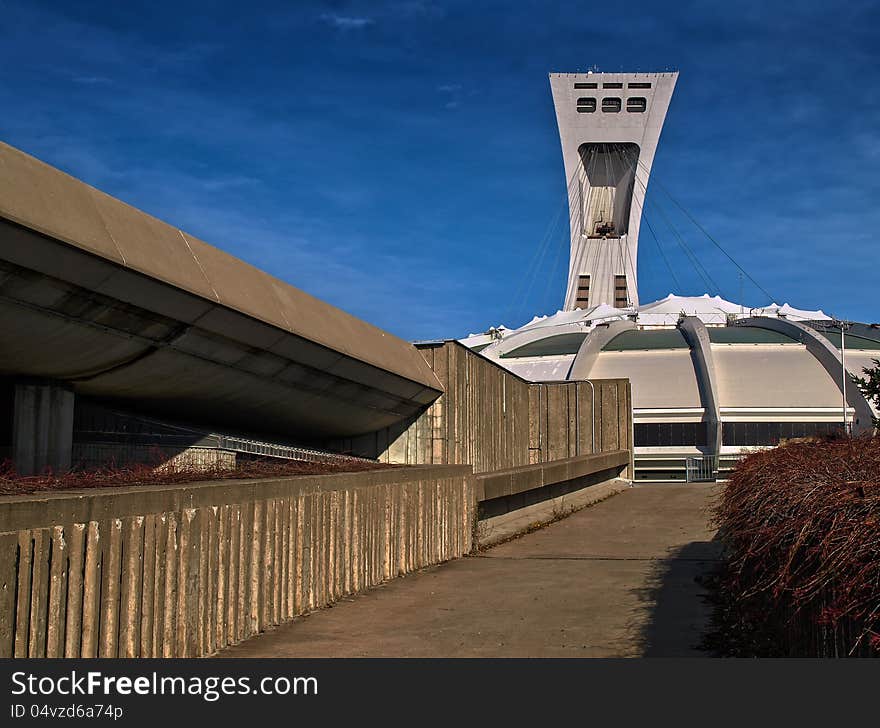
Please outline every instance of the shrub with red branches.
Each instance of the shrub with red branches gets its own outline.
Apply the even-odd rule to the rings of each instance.
[[[880,437],[843,438],[820,441],[793,442],[748,455],[739,462],[718,501],[714,515],[727,551],[728,564],[723,585],[740,621],[761,634],[761,642],[775,641],[775,654],[808,656],[880,655]]]
[[[179,465],[163,463],[159,460],[154,464],[133,464],[124,466],[108,465],[103,467],[57,473],[49,471],[33,476],[19,476],[10,462],[0,463],[0,495],[15,495],[54,490],[82,489],[134,485],[168,484],[227,479],[243,479],[272,478],[369,470],[396,466],[354,458],[343,458],[321,462],[309,462],[270,458],[240,459],[236,467]]]

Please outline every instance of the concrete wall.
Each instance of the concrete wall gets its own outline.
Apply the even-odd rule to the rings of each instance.
[[[412,468],[258,481],[219,481],[187,485],[148,486],[0,497],[0,657],[82,657],[196,656],[209,654],[269,627],[400,574],[462,555],[471,550],[475,501],[470,466]]]
[[[530,424],[530,463],[547,462],[588,454],[632,449],[632,403],[630,382],[626,379],[550,382],[531,385],[529,414]]]
[[[480,473],[567,458],[597,452],[631,449],[631,394],[628,380],[561,382],[531,384],[492,361],[471,351],[456,341],[417,345],[443,385],[446,392],[415,419],[361,438],[333,442],[333,447],[360,456],[375,457],[385,462],[412,464],[473,464],[474,472]],[[596,436],[592,438],[594,390]]]
[[[457,342],[450,341],[417,346],[444,387],[445,393],[418,416],[408,421],[363,437],[334,444],[342,450],[359,456],[374,457],[386,462],[408,464],[471,464],[476,473],[528,464],[529,423],[528,419],[529,391],[528,383],[492,362],[472,352]]]

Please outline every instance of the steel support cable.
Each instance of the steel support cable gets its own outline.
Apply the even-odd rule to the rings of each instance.
[[[657,247],[678,289],[683,290],[680,282],[674,272],[674,268],[670,263],[662,248],[655,230],[648,217],[648,211],[647,184],[638,176],[638,161],[637,152],[630,154],[635,155],[634,166],[634,194],[635,192],[635,182],[639,185],[643,193],[642,201],[640,202],[641,214],[644,218],[647,224]],[[711,288],[711,284],[701,272],[687,246],[682,246],[679,242],[679,247],[681,247],[698,274],[707,286]],[[667,222],[667,227],[673,230],[672,226]]]
[[[629,245],[623,241],[622,235],[618,232],[618,249],[619,265],[625,277],[627,304],[631,304],[636,300],[637,296],[631,294],[637,294],[635,282],[637,278],[635,264],[630,254]],[[621,167],[623,167],[623,160],[629,165],[629,171],[634,173],[636,168],[631,159],[624,145],[614,144],[609,147],[622,160]],[[615,293],[614,291],[615,305],[617,296],[616,289],[616,278],[615,281]],[[627,263],[628,261],[631,275],[627,275]]]
[[[635,286],[636,277],[635,266],[631,257],[628,242],[624,243],[621,235],[619,233],[618,238],[618,244],[620,259],[620,264],[624,274],[626,290],[627,302],[631,306],[638,296],[630,294],[636,293]],[[620,156],[621,160],[630,161],[625,148],[623,145],[615,145],[615,150]],[[627,262],[629,262],[631,275],[627,275]],[[628,171],[633,171],[635,167],[631,166]],[[627,235],[628,233],[628,221],[627,219]]]
[[[773,296],[750,275],[726,250],[691,214],[688,210],[683,207],[672,195],[661,181],[655,177],[656,183],[664,193],[683,214],[708,238],[711,243],[723,253],[746,278],[750,281],[772,302],[776,300]]]
[[[583,174],[578,181],[576,189],[578,197],[578,214],[577,219],[572,218],[572,236],[569,243],[574,247],[575,240],[577,240],[577,257],[570,260],[569,265],[569,274],[576,294],[579,271],[587,267],[593,251],[593,244],[586,232],[585,221],[585,211],[589,204],[589,195],[584,196],[583,184],[589,177],[595,165],[595,150],[590,150],[590,156],[586,161],[582,158]],[[565,295],[568,296],[568,288]],[[580,241],[586,240],[585,244]]]
[[[678,230],[667,215],[660,204],[655,200],[652,201],[654,209],[659,213],[667,227],[705,285],[710,289],[720,293],[720,288],[714,281],[708,271],[699,261],[697,257]],[[643,211],[647,212],[648,197],[647,194],[647,183],[636,176],[636,180],[642,189],[645,202],[643,206]],[[648,168],[636,157],[636,163],[641,165],[644,170],[650,175]]]
[[[595,166],[595,150],[590,150],[590,157],[584,161],[582,157],[584,175],[578,182],[577,190],[579,197],[579,211],[578,218],[572,226],[579,242],[577,249],[577,257],[571,259],[569,265],[569,277],[573,288],[572,292],[576,299],[579,282],[579,270],[588,269],[591,258],[596,251],[596,247],[586,232],[583,213],[589,198],[583,196],[582,184],[589,176],[590,172]],[[566,292],[567,299],[569,290],[567,286]],[[586,243],[579,243],[585,239]],[[591,287],[595,283],[591,280]]]
[[[557,211],[548,224],[546,229],[534,251],[531,258],[524,271],[523,275],[519,278],[519,282],[512,299],[514,301],[520,300],[520,295],[530,279],[545,254],[546,248],[558,223],[565,205],[564,199]]]
[[[580,171],[580,164],[567,182],[566,191],[566,198],[562,200],[555,215],[551,219],[538,247],[533,254],[524,274],[520,279],[505,315],[514,315],[516,304],[527,300],[538,269],[546,254],[548,246],[555,236],[559,222],[567,200],[569,212],[571,208],[572,192],[571,182]]]
[[[569,189],[569,214],[570,212],[568,243],[570,248],[572,242],[571,235],[572,222],[571,217],[571,212],[572,200],[576,201],[582,208],[581,202],[576,198],[583,197],[580,188],[583,180],[587,175],[586,169],[584,168],[582,159],[579,159],[577,173],[578,178],[575,182],[574,189]],[[556,253],[552,265],[545,277],[545,285],[541,300],[541,306],[547,300],[553,280],[565,243],[556,247]],[[575,290],[577,290],[577,280],[575,280]],[[566,289],[566,298],[568,292]]]
[[[630,267],[631,275],[626,278],[627,294],[630,303],[634,304],[638,297],[637,283],[636,262],[632,257],[628,240],[624,248],[626,259],[624,266],[624,273],[626,273],[626,262],[628,262]],[[634,180],[637,167],[631,167],[629,171],[633,176],[632,190],[630,190],[630,199],[634,198],[635,186]],[[627,226],[627,235],[629,235],[629,229]],[[640,218],[642,210],[640,204]],[[630,296],[630,292],[636,295]]]
[[[618,235],[618,244],[620,260],[620,266],[624,273],[625,278],[627,299],[628,303],[633,303],[637,297],[636,287],[636,283],[637,277],[635,263],[632,259],[628,243],[623,243],[622,236]],[[629,171],[634,172],[635,169],[624,145],[614,145],[614,151],[619,154],[621,160],[625,160],[629,165]],[[627,262],[629,265],[630,275],[627,275]]]
[[[660,254],[666,266],[669,271],[677,290],[684,291],[667,257],[663,251],[653,227],[648,219],[647,212],[643,210],[643,218],[650,232]]]
[[[590,207],[590,196],[582,196],[583,200],[581,207],[581,219],[577,234],[580,240],[586,241],[578,245],[578,257],[572,260],[570,264],[572,275],[578,275],[579,270],[593,270],[600,254],[601,241],[590,237],[585,224],[583,213],[585,209]],[[596,150],[591,147],[589,160],[585,169],[584,180],[588,179],[590,174],[594,174],[596,163]],[[590,289],[592,293],[595,283],[594,276],[591,276]],[[575,282],[579,282],[579,277]]]
[[[549,298],[550,288],[553,282],[553,277],[555,274],[564,245],[556,245],[556,254],[554,258],[552,266],[545,277],[545,286],[540,300],[541,306]]]
[[[590,150],[589,158],[585,159],[580,155],[580,169],[581,173],[574,191],[576,192],[577,216],[572,215],[571,224],[571,234],[570,245],[574,246],[576,240],[578,244],[579,257],[570,261],[570,271],[575,274],[582,267],[582,263],[586,260],[589,254],[589,241],[585,234],[586,228],[586,212],[589,205],[589,194],[585,194],[584,185],[592,173],[595,163],[595,150]],[[580,242],[583,238],[588,240],[586,249]]]
[[[604,185],[600,185],[596,191],[591,184],[587,207],[590,215],[594,215],[597,211],[602,213],[602,223],[614,222],[614,198],[610,191],[615,171],[611,157],[618,152],[617,144],[605,143],[591,148],[591,167],[594,172],[596,164],[601,164],[605,174]],[[589,262],[589,254],[594,252],[594,267],[598,264],[603,252],[607,254],[613,271],[617,268],[626,272],[626,266],[622,249],[622,242],[619,232],[616,237],[616,251],[614,244],[606,237],[592,237],[592,231],[585,228],[584,233],[587,240],[587,258]],[[616,283],[612,288],[613,295],[616,299]],[[610,220],[605,220],[605,212],[609,213]],[[588,219],[591,224],[596,222],[592,218]],[[610,209],[605,209],[606,204],[610,205]],[[617,260],[615,265],[615,252]]]
[[[556,247],[556,254],[553,261],[553,268],[545,278],[549,281],[551,276],[559,262],[559,257],[565,244]],[[577,185],[575,185],[575,189],[571,189],[571,185],[569,185],[569,191],[568,195],[569,205],[569,211],[571,210],[571,206]],[[524,298],[528,298],[534,284],[535,279],[534,275],[529,282]],[[549,287],[549,282],[545,284],[545,289],[542,298],[542,303],[546,299]],[[554,228],[548,242],[549,244],[556,236],[556,225]],[[581,170],[579,164],[576,173],[579,178]],[[569,230],[568,242],[571,246],[571,234]],[[552,247],[548,245],[547,248]]]
[[[694,268],[709,290],[713,290],[718,294],[723,296],[721,289],[695,255],[677,229],[668,217],[663,209],[655,200],[652,204],[659,213],[661,217],[694,267]],[[644,182],[638,180],[645,194],[645,199],[647,204],[647,188]],[[648,168],[642,165],[646,170]]]
[[[654,208],[658,212],[684,252],[707,288],[707,292],[713,291],[717,294],[723,296],[721,289],[698,259],[696,255],[690,248],[677,229],[668,217],[663,209],[654,200],[653,204]]]
[[[658,237],[648,217],[647,211],[645,207],[646,193],[640,201],[634,193],[633,198],[638,202],[640,219],[643,219],[648,227],[659,253],[669,272],[677,290],[684,291],[670,263],[668,258],[663,250]],[[633,167],[634,185],[635,187],[635,182],[638,178],[638,168],[637,165]]]

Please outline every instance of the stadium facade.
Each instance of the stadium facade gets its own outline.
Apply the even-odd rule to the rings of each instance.
[[[625,377],[632,380],[636,477],[649,481],[721,476],[744,448],[773,446],[781,440],[847,428],[857,433],[871,428],[873,409],[846,372],[858,375],[880,355],[880,325],[838,322],[822,312],[771,303],[754,309],[714,296],[670,296],[650,303],[640,303],[637,273],[638,242],[646,191],[658,142],[678,73],[587,73],[551,73],[550,82],[558,122],[567,184],[570,228],[570,260],[563,309],[552,315],[537,317],[518,329],[497,328],[461,339],[462,343],[530,381],[576,380]]]

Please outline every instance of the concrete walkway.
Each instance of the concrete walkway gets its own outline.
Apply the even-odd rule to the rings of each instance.
[[[222,657],[337,657],[372,656],[483,657],[568,656],[575,657],[706,656],[696,649],[708,616],[696,578],[718,558],[718,547],[707,524],[707,510],[716,491],[714,485],[657,485],[640,485],[545,528],[482,553],[404,577],[301,618],[221,652]]]

